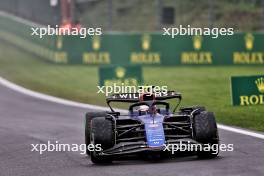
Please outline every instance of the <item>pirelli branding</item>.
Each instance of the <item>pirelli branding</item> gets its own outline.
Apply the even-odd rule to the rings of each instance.
[[[264,105],[264,75],[260,75],[258,76],[254,76],[236,77],[232,77],[231,80],[232,97],[232,101],[233,105],[247,106],[250,105]]]

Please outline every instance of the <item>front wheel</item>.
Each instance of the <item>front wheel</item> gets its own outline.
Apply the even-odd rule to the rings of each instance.
[[[204,146],[201,150],[197,151],[197,156],[201,158],[214,158],[218,155],[219,151],[219,141],[217,125],[216,123],[214,114],[211,112],[203,111],[198,114],[194,116],[193,123],[193,132],[195,140],[200,143]]]
[[[108,112],[100,111],[98,112],[87,112],[85,115],[85,138],[86,150],[86,154],[89,155],[90,155],[90,153],[88,149],[88,147],[90,143],[90,139],[91,123],[92,119],[93,119],[97,117],[104,117],[107,113]]]
[[[91,120],[91,143],[94,145],[101,145],[102,150],[105,150],[110,148],[114,146],[115,142],[114,122],[112,120],[105,117],[98,117]],[[92,151],[94,152],[91,152],[91,161],[96,164],[100,164],[107,163],[111,162],[111,158],[110,158],[106,156],[101,156],[97,153],[99,152]]]

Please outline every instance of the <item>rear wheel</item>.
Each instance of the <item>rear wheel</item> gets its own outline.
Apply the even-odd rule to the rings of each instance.
[[[217,156],[219,151],[218,145],[219,143],[218,132],[216,123],[214,115],[212,112],[202,111],[202,112],[194,116],[193,125],[194,131],[194,137],[196,141],[202,144],[204,144],[203,150],[197,152],[198,157],[205,158],[213,158]]]
[[[85,138],[86,150],[86,154],[89,155],[90,155],[90,153],[88,149],[88,145],[90,144],[90,138],[91,124],[91,120],[96,117],[104,117],[107,113],[108,112],[101,111],[99,112],[87,112],[85,115]]]
[[[101,145],[102,150],[105,150],[110,148],[114,146],[115,142],[114,124],[112,120],[106,117],[96,117],[98,118],[94,118],[91,123],[91,143],[95,145]],[[93,151],[92,153],[91,151],[91,161],[96,164],[100,164],[107,163],[111,162],[111,158],[106,156],[100,156],[97,151]]]

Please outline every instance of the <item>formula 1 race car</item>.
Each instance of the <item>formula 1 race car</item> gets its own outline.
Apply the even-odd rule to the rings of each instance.
[[[181,94],[174,91],[169,91],[165,94],[159,94],[158,96],[154,94],[132,94],[128,93],[124,94],[115,94],[106,98],[106,100],[111,112],[92,112],[86,113],[85,136],[85,140],[87,147],[91,144],[95,145],[100,144],[102,151],[91,151],[87,149],[87,155],[89,155],[93,163],[106,163],[110,162],[116,158],[121,156],[134,154],[161,155],[163,156],[172,155],[170,151],[174,149],[173,147],[178,144],[200,144],[200,146],[209,146],[209,150],[199,150],[194,152],[198,157],[209,158],[215,158],[218,154],[218,149],[216,153],[210,146],[218,146],[219,140],[217,127],[214,115],[212,112],[208,112],[204,107],[200,106],[184,107],[175,112],[182,98]],[[128,102],[130,106],[126,115],[121,115],[121,113],[114,110],[110,104],[112,102]],[[178,100],[177,106],[171,112],[170,105],[166,100],[170,99],[174,99]]]

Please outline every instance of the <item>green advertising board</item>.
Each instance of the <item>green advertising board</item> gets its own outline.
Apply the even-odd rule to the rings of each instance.
[[[258,75],[254,76],[237,76],[231,77],[231,85],[232,97],[232,101],[233,105],[239,105],[243,106],[252,105],[264,105],[264,75]]]
[[[103,66],[99,68],[99,85],[102,86],[111,86],[115,85],[124,86],[138,86],[143,84],[142,70],[141,66],[135,66],[137,65],[133,66]]]
[[[68,55],[70,63],[77,64],[75,63],[90,65],[112,65],[110,64],[134,65],[205,65],[264,65],[264,35],[260,33],[239,33],[232,36],[220,36],[216,39],[212,38],[209,36],[176,36],[174,39],[168,36],[164,36],[160,33],[118,33],[109,33],[101,36],[92,36],[86,39],[79,39],[78,36],[64,36],[63,49]]]
[[[173,38],[167,35],[162,35],[162,33],[116,33],[105,33],[100,36],[88,36],[85,38],[80,38],[80,36],[46,36],[40,39],[38,36],[31,36],[31,26],[29,24],[16,20],[8,15],[0,15],[0,38],[6,40],[43,58],[55,63],[72,64],[97,65],[178,65],[243,65],[264,65],[264,33],[239,33],[229,36],[218,36],[218,38],[212,38],[212,36],[176,36]]]

